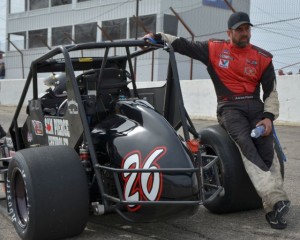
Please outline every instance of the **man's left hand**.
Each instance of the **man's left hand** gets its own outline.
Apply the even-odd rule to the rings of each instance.
[[[272,121],[268,118],[266,118],[262,120],[257,123],[256,126],[264,125],[263,126],[265,127],[265,131],[263,135],[262,133],[262,136],[268,136],[272,131]]]

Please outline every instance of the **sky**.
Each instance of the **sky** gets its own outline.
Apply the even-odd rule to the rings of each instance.
[[[251,42],[256,45],[267,50],[273,54],[273,63],[276,69],[283,68],[284,72],[292,71],[294,74],[299,72],[300,64],[300,34],[299,36],[300,28],[300,0],[251,0],[250,15],[252,23],[255,25],[252,29],[252,35]]]
[[[271,52],[274,56],[273,61],[276,70],[282,67],[285,72],[292,71],[294,74],[299,72],[300,66],[300,34],[299,36],[300,28],[300,0],[250,0],[250,17],[253,24],[255,25],[252,30],[252,37],[251,42],[256,45]],[[5,20],[6,16],[6,0],[0,0],[0,50],[4,51],[6,39],[5,34],[5,29],[6,25]]]

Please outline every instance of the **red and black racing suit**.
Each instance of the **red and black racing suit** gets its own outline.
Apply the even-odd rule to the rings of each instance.
[[[160,37],[171,44],[175,51],[182,54],[198,60],[205,64],[213,82],[218,100],[217,115],[219,123],[224,127],[231,137],[237,144],[243,156],[243,160],[246,170],[258,193],[262,198],[266,212],[272,211],[275,203],[281,200],[287,200],[287,196],[283,188],[282,178],[280,174],[280,168],[277,157],[274,155],[273,138],[272,134],[262,138],[252,139],[250,133],[257,123],[264,118],[268,118],[273,121],[278,116],[279,110],[278,98],[276,88],[276,79],[271,54],[251,44],[244,48],[239,48],[233,45],[229,41],[219,40],[212,40],[201,42],[191,42],[183,38],[179,38],[162,33],[160,33]],[[263,92],[263,103],[260,98],[260,85],[262,86]]]

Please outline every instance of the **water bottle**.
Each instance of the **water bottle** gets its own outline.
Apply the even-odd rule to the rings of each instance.
[[[257,138],[261,136],[265,131],[265,127],[263,125],[259,125],[261,126],[258,126],[252,130],[250,135],[251,135],[252,138]]]

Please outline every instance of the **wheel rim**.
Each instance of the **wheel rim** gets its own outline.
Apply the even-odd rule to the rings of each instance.
[[[23,228],[26,228],[27,225],[29,220],[29,215],[28,200],[27,196],[26,187],[22,174],[20,170],[17,170],[14,175],[14,200],[16,208],[16,212],[18,220],[18,224]]]

